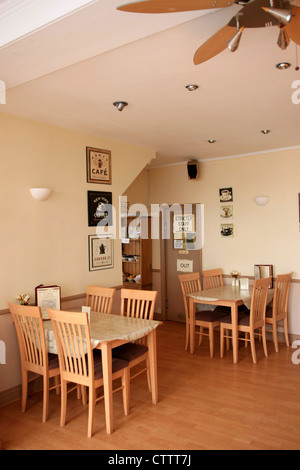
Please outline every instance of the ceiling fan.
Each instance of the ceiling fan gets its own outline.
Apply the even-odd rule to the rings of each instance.
[[[281,49],[285,49],[289,44],[291,40],[300,46],[300,9],[296,4],[299,0],[292,1],[282,0],[144,0],[119,6],[118,10],[137,13],[163,13],[180,12],[218,8],[227,8],[235,4],[241,5],[241,9],[232,18],[227,25],[222,28],[206,41],[203,45],[199,47],[194,56],[194,64],[198,65],[212,58],[227,48],[232,52],[237,50],[244,28],[255,28],[275,26],[280,28],[277,44]]]

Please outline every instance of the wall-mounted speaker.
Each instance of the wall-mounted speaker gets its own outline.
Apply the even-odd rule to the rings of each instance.
[[[199,174],[198,161],[194,160],[192,160],[187,163],[188,180],[197,180],[199,176]]]

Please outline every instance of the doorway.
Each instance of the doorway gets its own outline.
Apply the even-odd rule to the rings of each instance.
[[[202,227],[203,208],[201,204],[177,204],[178,208],[173,206],[165,208],[162,212],[162,218],[161,227],[162,231],[161,242],[161,275],[162,287],[161,291],[162,315],[163,320],[172,321],[185,322],[185,312],[183,298],[181,288],[178,279],[178,274],[182,274],[190,272],[202,272],[202,242],[203,238]]]

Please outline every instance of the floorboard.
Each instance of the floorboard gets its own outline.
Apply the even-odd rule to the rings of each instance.
[[[239,364],[232,364],[232,350],[227,351],[223,360],[219,356],[219,339],[217,333],[215,339],[215,357],[210,360],[207,340],[197,347],[194,356],[184,350],[185,324],[166,322],[157,330],[159,402],[157,406],[152,405],[145,374],[138,377],[131,383],[130,415],[126,418],[123,413],[121,392],[114,395],[114,418],[115,432],[111,435],[106,434],[105,429],[103,400],[96,405],[94,437],[87,439],[87,407],[83,406],[74,393],[68,397],[67,424],[63,428],[59,427],[60,397],[50,392],[49,420],[44,425],[41,421],[42,395],[38,392],[28,398],[27,412],[21,413],[20,400],[0,408],[0,440],[2,449],[13,450],[102,450],[269,450],[300,450],[300,365],[293,364],[291,357],[294,351],[281,343],[279,353],[275,353],[272,341],[268,342],[269,357],[264,357],[262,344],[257,342],[258,364],[253,366],[250,349],[241,344],[239,351]]]

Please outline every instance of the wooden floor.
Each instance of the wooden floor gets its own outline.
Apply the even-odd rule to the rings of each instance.
[[[129,417],[123,415],[121,393],[114,394],[114,415],[115,431],[111,436],[105,433],[103,401],[96,405],[96,414],[93,438],[87,439],[87,407],[83,406],[74,393],[68,396],[67,425],[61,429],[59,425],[60,399],[51,391],[49,421],[43,425],[41,421],[42,405],[40,392],[29,396],[27,413],[21,413],[19,400],[0,409],[0,426],[3,449],[51,449],[166,450],[223,449],[234,450],[275,449],[300,450],[300,365],[294,365],[291,360],[292,350],[280,344],[280,353],[275,353],[272,343],[268,342],[269,358],[264,357],[261,342],[257,345],[258,365],[252,365],[250,349],[245,349],[242,343],[239,351],[240,359],[237,365],[232,364],[232,351],[227,351],[223,359],[219,359],[219,342],[217,334],[215,356],[210,360],[207,341],[197,347],[194,356],[184,350],[185,324],[167,322],[158,328],[158,368],[159,402],[156,406],[152,405],[146,382],[146,375],[141,375],[131,383],[131,403]]]

